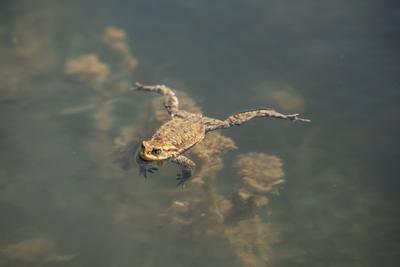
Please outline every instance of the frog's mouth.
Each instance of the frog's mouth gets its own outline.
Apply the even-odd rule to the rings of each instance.
[[[153,159],[151,159],[148,157],[146,155],[143,151],[139,145],[136,149],[135,153],[135,157],[138,162],[138,160],[140,161],[144,161],[148,162],[149,161],[153,161]]]
[[[140,158],[145,161],[154,161],[154,159],[150,157],[148,157],[148,155],[141,150],[140,149],[139,156]]]
[[[139,153],[139,157],[144,161],[157,161],[164,160],[164,158],[160,158],[159,156],[153,155],[149,153],[146,153],[142,150],[140,150]]]
[[[155,160],[148,158],[150,157],[142,156],[143,153],[139,152],[138,154],[137,161],[140,164],[144,164],[146,165],[153,164],[151,165],[155,164],[159,166],[163,166],[165,160]]]

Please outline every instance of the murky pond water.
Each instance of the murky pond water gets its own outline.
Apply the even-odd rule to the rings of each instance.
[[[0,215],[0,266],[370,266],[399,266],[400,251],[396,237],[400,230],[400,219],[398,189],[399,133],[400,96],[399,59],[400,5],[395,1],[344,1],[318,2],[309,0],[295,1],[109,1],[42,1],[4,1],[0,3]],[[137,166],[131,162],[130,154],[136,142],[150,136],[167,117],[157,96],[128,90],[136,80],[146,84],[165,84],[179,91],[182,107],[222,119],[236,112],[261,107],[271,107],[284,113],[299,113],[313,121],[307,124],[270,119],[256,119],[242,126],[212,134],[189,153],[198,165],[194,177],[184,190],[175,187],[176,166],[167,164],[146,180],[138,175]]]

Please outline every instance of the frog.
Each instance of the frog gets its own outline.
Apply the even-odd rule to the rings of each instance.
[[[188,180],[192,177],[196,165],[185,153],[206,137],[207,133],[217,130],[226,129],[235,126],[239,126],[255,118],[267,117],[291,121],[292,122],[310,122],[309,119],[300,118],[298,113],[285,115],[269,108],[254,109],[236,113],[222,120],[206,116],[200,113],[193,113],[179,108],[179,101],[174,89],[169,88],[165,85],[146,85],[136,82],[131,90],[136,91],[149,92],[158,94],[163,97],[163,104],[165,109],[169,115],[169,120],[162,124],[148,140],[141,141],[140,145],[136,151],[136,161],[139,166],[139,175],[146,178],[148,173],[153,173],[158,170],[157,165],[160,166],[166,161],[176,164],[181,169],[176,178],[178,181],[177,186],[184,186]]]

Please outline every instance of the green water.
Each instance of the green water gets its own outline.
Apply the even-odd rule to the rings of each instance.
[[[168,165],[146,180],[138,176],[136,165],[126,171],[115,164],[115,139],[122,136],[124,129],[135,129],[139,136],[149,136],[160,125],[153,120],[151,102],[155,96],[130,92],[126,89],[135,81],[151,84],[164,83],[189,95],[208,116],[222,119],[235,112],[258,107],[272,107],[284,113],[298,112],[313,121],[309,125],[270,119],[258,119],[240,127],[225,130],[222,134],[233,139],[238,148],[223,155],[224,167],[219,173],[215,189],[227,198],[241,181],[232,166],[238,155],[249,152],[267,153],[282,159],[285,182],[278,195],[267,195],[271,203],[256,212],[264,222],[272,225],[280,239],[270,243],[270,261],[257,266],[398,266],[400,255],[397,236],[400,230],[398,180],[400,95],[399,60],[400,5],[395,1],[255,1],[174,1],[10,1],[2,1],[0,7],[0,266],[245,266],[223,236],[193,233],[202,226],[208,215],[207,207],[194,211],[192,226],[183,227],[167,218],[166,212],[173,201],[184,201],[195,188],[189,184],[183,192],[175,187],[175,167]],[[88,83],[66,73],[66,63],[86,54],[95,54],[109,69],[109,75],[98,84]],[[102,36],[107,27],[115,27],[125,32],[129,53],[122,54],[106,45]],[[120,67],[121,60],[128,57],[138,63],[132,68]]]

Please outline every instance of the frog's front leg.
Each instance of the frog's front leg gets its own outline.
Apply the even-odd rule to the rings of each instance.
[[[178,173],[177,178],[178,182],[177,186],[184,185],[187,180],[192,176],[192,173],[195,167],[196,166],[194,162],[188,158],[182,155],[180,155],[176,157],[170,159],[170,162],[174,163],[180,166],[181,170],[181,173]]]
[[[139,176],[144,176],[144,178],[147,178],[147,173],[153,173],[159,169],[152,164],[154,163],[150,161],[146,161],[140,158],[139,153],[139,148],[136,152],[135,159],[139,167]]]
[[[155,167],[148,164],[139,164],[139,176],[144,176],[144,178],[147,178],[147,173],[153,173],[159,169]]]

